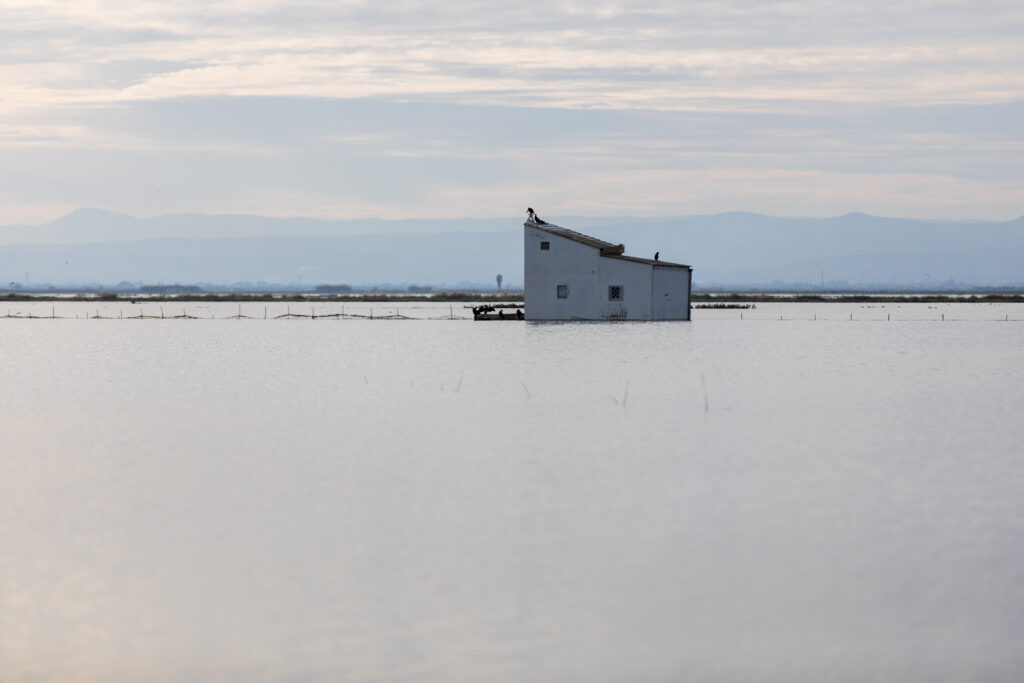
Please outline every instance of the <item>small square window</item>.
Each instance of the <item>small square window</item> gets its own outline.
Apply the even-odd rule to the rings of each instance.
[[[568,284],[562,284],[557,286],[557,297],[563,299],[568,297]]]
[[[550,242],[548,241],[542,241],[540,244],[540,249],[543,250],[549,250],[550,248]]]
[[[621,301],[623,297],[623,287],[619,285],[608,286],[608,300],[613,301]]]

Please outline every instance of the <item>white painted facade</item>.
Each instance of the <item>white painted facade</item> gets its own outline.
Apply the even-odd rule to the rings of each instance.
[[[554,225],[528,220],[524,225],[524,282],[525,316],[526,320],[690,320],[690,294],[692,269],[686,265],[624,256],[622,245],[615,245]]]

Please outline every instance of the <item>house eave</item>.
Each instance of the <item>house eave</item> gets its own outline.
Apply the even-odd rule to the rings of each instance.
[[[622,254],[608,254],[610,255],[601,254],[608,258],[612,258],[651,265],[657,267],[681,268],[692,269],[689,265],[652,259],[630,256]]]

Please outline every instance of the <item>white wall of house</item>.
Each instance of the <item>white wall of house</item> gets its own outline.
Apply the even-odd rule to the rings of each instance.
[[[599,281],[597,296],[600,306],[599,318],[606,319],[646,320],[651,318],[651,275],[652,267],[646,264],[610,257],[600,258]],[[619,288],[622,299],[618,301],[610,300],[609,290],[614,287]]]
[[[658,266],[653,266],[651,298],[651,319],[658,320],[690,320],[690,303],[691,271],[685,268]]]
[[[597,306],[597,272],[599,268],[600,253],[598,249],[525,225],[524,258],[525,269],[524,278],[525,317],[529,320],[563,320],[600,318],[600,312]],[[558,286],[566,286],[568,295],[564,298],[557,298]],[[541,242],[548,242],[548,250],[541,250]]]
[[[688,268],[662,266],[610,256],[601,256],[600,249],[544,230],[527,222],[524,226],[524,282],[525,316],[527,320],[617,319],[622,320],[689,319],[689,296],[690,272]],[[542,249],[542,243],[548,243],[548,249]],[[565,296],[559,297],[560,287]]]

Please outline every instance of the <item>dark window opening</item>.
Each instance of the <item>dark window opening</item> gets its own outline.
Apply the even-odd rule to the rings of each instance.
[[[560,284],[562,285],[557,285],[557,298],[563,298],[563,299],[568,297],[568,285],[564,284]]]
[[[608,300],[613,301],[621,301],[623,297],[623,287],[619,285],[608,286]]]
[[[540,249],[543,250],[549,250],[550,248],[550,242],[546,241],[542,241],[540,244]]]

